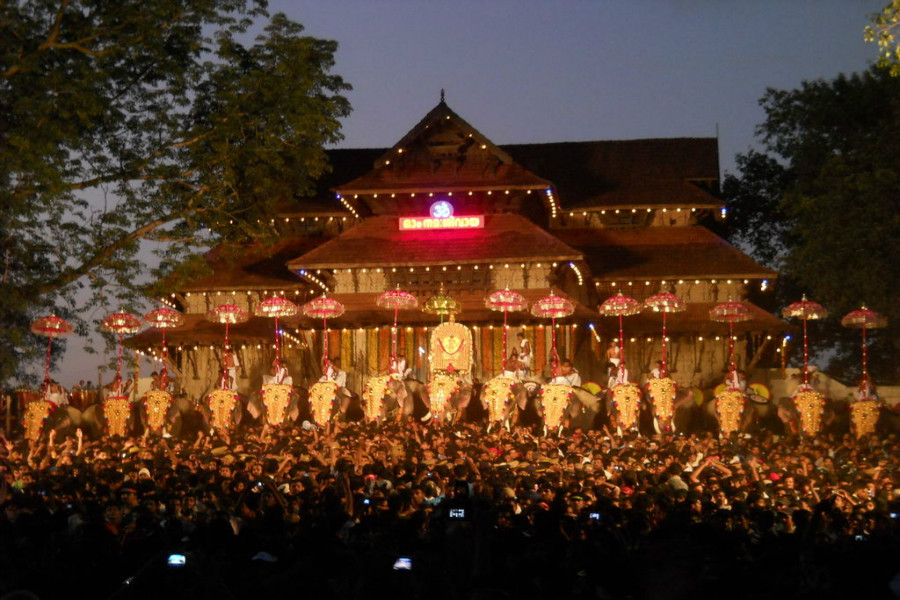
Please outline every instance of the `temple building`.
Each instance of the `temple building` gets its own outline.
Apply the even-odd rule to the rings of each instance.
[[[725,217],[719,194],[718,142],[714,137],[496,145],[454,112],[443,100],[391,148],[328,150],[332,171],[320,181],[318,194],[286,204],[276,222],[281,239],[272,247],[244,249],[239,260],[224,259],[217,248],[206,254],[212,274],[175,289],[165,300],[186,313],[186,325],[167,334],[185,391],[199,397],[215,384],[225,326],[206,320],[206,313],[220,303],[235,303],[248,310],[269,296],[281,295],[300,304],[324,293],[344,304],[345,314],[328,322],[329,355],[341,356],[349,387],[360,390],[365,377],[388,370],[394,311],[376,306],[379,294],[398,287],[417,296],[421,303],[442,291],[461,304],[455,319],[473,329],[476,359],[473,376],[483,381],[499,373],[502,362],[503,314],[486,308],[485,298],[496,289],[516,290],[531,302],[554,292],[575,302],[575,314],[556,322],[559,354],[572,359],[586,381],[605,382],[607,346],[618,337],[618,319],[599,316],[597,305],[618,292],[641,300],[665,290],[684,298],[688,310],[668,316],[669,360],[672,377],[681,385],[709,387],[721,381],[728,357],[727,325],[710,320],[709,310],[722,301],[741,300],[750,310],[751,320],[736,324],[738,368],[748,368],[785,323],[746,300],[749,290],[771,287],[776,273],[759,265],[703,225]],[[273,320],[257,317],[231,327],[230,336],[240,362],[238,385],[242,393],[257,390],[274,357]],[[283,320],[286,360],[296,383],[308,384],[319,377],[323,322],[300,316]],[[626,359],[634,381],[646,376],[660,355],[662,316],[648,311],[624,318]],[[426,378],[428,333],[441,318],[418,309],[399,311],[399,346],[418,378]],[[510,349],[522,331],[535,351],[534,372],[546,370],[552,335],[551,322],[525,311],[508,314]],[[130,340],[134,348],[158,353],[159,331],[147,331]]]

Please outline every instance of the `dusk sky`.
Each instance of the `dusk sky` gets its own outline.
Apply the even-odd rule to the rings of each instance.
[[[861,38],[869,16],[881,9],[888,0],[490,0],[328,0],[274,0],[270,12],[281,11],[306,26],[307,34],[340,42],[335,71],[355,88],[348,94],[354,111],[345,124],[343,147],[388,147],[396,142],[437,103],[443,87],[450,107],[497,144],[667,137],[706,137],[719,135],[721,168],[733,171],[734,155],[752,144],[754,127],[764,119],[758,101],[768,87],[793,89],[806,79],[827,78],[868,68],[877,50]]]
[[[348,95],[354,110],[344,124],[344,148],[392,146],[438,102],[443,87],[449,107],[497,144],[672,137],[719,137],[721,174],[734,169],[734,156],[755,144],[754,129],[765,117],[757,102],[767,88],[794,89],[804,80],[826,78],[867,69],[876,56],[876,46],[863,42],[863,29],[872,13],[881,9],[888,0],[454,0],[273,0],[269,11],[282,12],[304,25],[311,36],[339,41],[334,71],[354,87]],[[54,376],[67,386],[83,378],[96,379],[100,356],[80,353],[81,340],[71,339],[67,356]]]

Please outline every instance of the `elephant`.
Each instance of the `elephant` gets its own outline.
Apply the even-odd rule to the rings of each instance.
[[[259,392],[250,397],[247,406],[247,410],[252,417],[257,420],[261,418],[270,426],[279,426],[294,422],[298,419],[300,413],[299,402],[299,395],[292,386],[285,384],[265,384]]]
[[[635,384],[626,382],[617,384],[608,390],[606,394],[607,400],[607,410],[611,425],[620,431],[639,430],[643,406],[640,388]]]
[[[607,412],[607,407],[602,396],[594,394],[582,387],[576,387],[558,384],[541,384],[538,380],[530,379],[524,381],[514,406],[517,411],[516,420],[519,425],[525,424],[527,414],[533,408],[536,413],[538,423],[542,425],[544,430],[555,429],[561,432],[563,427],[578,428],[585,430],[593,429],[599,417],[603,417]]]
[[[457,424],[464,416],[467,408],[475,394],[475,384],[458,378],[454,375],[441,372],[434,374],[431,380],[426,387],[425,395],[414,394],[413,398],[420,397],[423,401],[428,413],[421,419],[425,421],[433,418],[440,422],[449,420],[451,424]]]
[[[82,426],[92,438],[97,439],[105,435],[127,437],[139,433],[139,426],[141,419],[138,403],[132,403],[128,397],[122,396],[107,396],[102,402],[90,405],[82,412]]]
[[[200,403],[199,411],[202,416],[205,430],[220,430],[229,431],[235,429],[244,419],[245,408],[248,404],[248,399],[234,391],[220,388],[211,389]]]
[[[519,406],[519,398],[527,399],[527,395],[524,391],[524,383],[512,377],[506,376],[497,376],[486,382],[482,387],[479,397],[483,407],[487,412],[488,428],[499,422],[504,422],[508,423],[510,418],[517,408],[524,409],[526,406]]]
[[[155,434],[176,437],[180,436],[185,423],[196,411],[192,401],[185,395],[173,396],[168,392],[160,390],[152,390],[143,395],[138,404],[140,420],[145,435]]]
[[[652,422],[652,426],[655,433],[672,433],[675,429],[675,422],[676,406],[679,401],[683,402],[692,400],[692,395],[683,393],[679,396],[680,389],[671,378],[667,377],[649,379],[646,388],[646,396],[648,400],[648,408]]]
[[[67,436],[74,433],[77,428],[82,425],[82,413],[75,407],[68,405],[56,405],[46,400],[40,399],[30,401],[24,405],[23,424],[25,432],[25,438],[31,442],[35,442],[51,431],[56,431],[58,435]]]
[[[362,397],[361,404],[365,419],[369,421],[381,421],[391,418],[400,419],[413,415],[415,408],[415,399],[417,395],[421,396],[425,391],[425,386],[420,382],[408,379],[404,380],[392,375],[380,375],[369,377],[365,385]]]

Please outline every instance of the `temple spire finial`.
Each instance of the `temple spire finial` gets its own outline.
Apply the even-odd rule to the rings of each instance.
[[[440,91],[440,103],[443,104],[445,103],[445,90],[442,88]]]

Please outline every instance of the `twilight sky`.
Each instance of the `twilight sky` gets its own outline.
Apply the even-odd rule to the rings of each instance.
[[[866,69],[875,56],[876,47],[861,40],[868,16],[885,5],[887,0],[332,0],[270,0],[270,12],[280,11],[306,26],[307,34],[340,42],[334,71],[355,87],[348,95],[354,110],[345,124],[343,147],[386,147],[396,142],[438,102],[440,88],[445,88],[449,107],[498,144],[668,137],[719,136],[721,169],[733,171],[734,155],[753,143],[753,131],[764,115],[757,102],[768,87],[794,89],[805,79],[825,78]]]
[[[754,142],[753,130],[764,119],[758,101],[768,87],[793,90],[806,80],[865,70],[876,56],[876,47],[861,40],[869,15],[883,8],[885,0],[270,0],[270,13],[280,12],[305,25],[308,35],[339,41],[334,71],[355,88],[347,94],[354,111],[345,122],[343,148],[386,147],[394,144],[437,103],[443,87],[450,107],[494,142],[500,144],[670,137],[719,137],[721,171],[733,171],[735,153],[746,151]],[[100,356],[80,352],[83,340],[71,338],[65,359],[53,376],[67,386],[83,378],[96,379]]]

